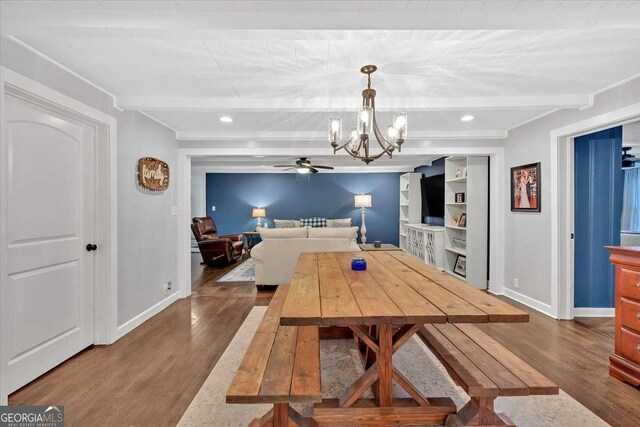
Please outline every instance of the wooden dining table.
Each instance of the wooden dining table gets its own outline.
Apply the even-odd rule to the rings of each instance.
[[[328,400],[315,404],[314,419],[336,424],[365,419],[383,425],[418,419],[432,425],[442,422],[457,409],[450,396],[427,397],[402,373],[393,364],[393,356],[424,324],[510,322],[528,322],[529,315],[489,294],[479,290],[400,251],[377,251],[373,252],[340,252],[304,253],[300,255],[280,317],[281,324],[291,326],[317,325],[321,327],[346,327],[353,333],[362,360],[364,373],[336,399]],[[366,271],[355,271],[350,268],[353,255],[363,256],[367,262]],[[410,398],[399,399],[392,396],[393,380],[409,394]],[[363,395],[369,388],[373,391],[374,399],[363,399]]]

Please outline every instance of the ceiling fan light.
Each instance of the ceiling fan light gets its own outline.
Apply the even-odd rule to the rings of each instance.
[[[233,119],[231,117],[227,116],[222,116],[221,118],[220,116],[220,121],[224,123],[229,123],[233,122]]]
[[[297,167],[296,170],[298,174],[307,174],[311,171],[308,168],[304,167]]]
[[[460,120],[464,122],[466,122],[474,120],[474,116],[470,115],[463,115]]]

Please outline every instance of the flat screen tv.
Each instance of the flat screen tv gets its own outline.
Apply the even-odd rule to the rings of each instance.
[[[445,189],[445,175],[443,174],[421,178],[422,202],[422,217],[444,217]]]

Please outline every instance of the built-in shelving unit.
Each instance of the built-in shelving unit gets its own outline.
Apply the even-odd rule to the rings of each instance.
[[[445,161],[445,220],[444,243],[444,271],[479,289],[487,289],[487,253],[488,231],[488,157],[460,156],[450,156]],[[464,275],[455,272],[456,262],[459,260],[465,264]],[[459,219],[464,214],[467,223],[463,226],[455,223],[455,219]],[[456,193],[464,193],[464,201],[456,200]]]
[[[407,226],[411,223],[421,223],[421,211],[422,207],[420,181],[421,177],[421,173],[407,173],[400,176],[400,204],[399,227],[399,247],[407,252],[408,244],[407,237],[408,231]]]

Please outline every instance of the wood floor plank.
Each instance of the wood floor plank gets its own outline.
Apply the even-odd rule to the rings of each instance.
[[[432,304],[409,285],[395,276],[374,257],[371,252],[364,251],[360,253],[366,260],[368,265],[367,269],[372,272],[379,286],[403,312],[407,323],[421,324],[428,323],[442,323],[446,322],[446,315]]]
[[[431,281],[411,268],[401,262],[390,254],[394,252],[372,252],[372,255],[383,265],[400,279],[409,285],[443,313],[446,314],[448,322],[455,323],[480,323],[488,321],[488,315],[483,311]]]
[[[321,316],[319,278],[317,256],[315,253],[302,253],[299,258],[297,264],[291,283],[289,293],[282,310],[281,323],[284,325],[320,325]],[[295,318],[295,322],[290,320]]]
[[[362,313],[344,276],[336,258],[333,253],[317,253],[320,285],[320,296],[322,312],[322,325],[326,326],[350,324],[365,324]]]
[[[439,285],[483,311],[488,315],[489,322],[529,322],[529,316],[525,311],[521,310],[486,293],[478,290],[453,277],[434,268],[417,259],[406,254],[403,252],[397,251],[388,253],[401,262],[427,278],[433,282]]]
[[[350,288],[362,313],[364,323],[369,324],[389,324],[401,325],[406,323],[406,316],[391,299],[380,287],[372,275],[367,271],[355,271],[351,269],[352,254],[348,252],[335,253],[335,256],[342,273]]]

